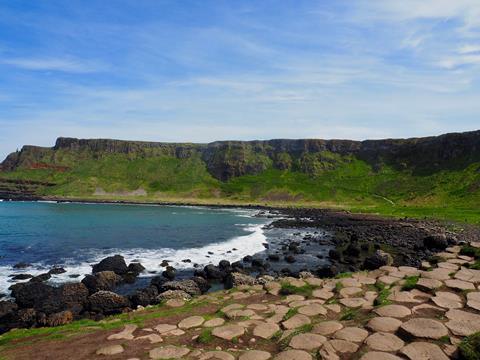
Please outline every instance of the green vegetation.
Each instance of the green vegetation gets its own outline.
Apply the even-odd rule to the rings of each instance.
[[[353,320],[356,318],[357,318],[359,311],[360,310],[352,308],[348,308],[346,309],[345,309],[340,318],[340,321],[346,321]]]
[[[143,147],[134,144],[135,151],[125,153],[96,150],[94,146],[73,150],[69,148],[47,149],[27,149],[17,154],[21,160],[15,170],[0,172],[0,179],[31,180],[53,183],[53,186],[41,186],[35,190],[38,195],[75,199],[124,200],[154,202],[181,202],[229,204],[290,205],[312,207],[341,207],[356,212],[375,213],[400,217],[433,218],[480,224],[480,160],[473,158],[457,163],[447,162],[440,168],[431,169],[425,161],[420,169],[404,163],[381,162],[375,165],[352,155],[343,155],[327,151],[292,153],[282,152],[274,153],[268,145],[258,149],[251,145],[228,146],[212,153],[208,161],[203,158],[199,149],[185,145],[184,153],[178,154],[179,148],[169,146],[155,148]]]
[[[290,308],[286,314],[284,315],[283,320],[284,321],[285,321],[296,315],[298,313],[298,309],[296,308]]]
[[[202,331],[197,339],[198,342],[202,344],[206,344],[211,342],[212,341],[213,341],[212,329],[207,328],[203,330]]]
[[[280,294],[283,295],[290,295],[294,294],[301,295],[307,297],[311,297],[312,293],[315,288],[314,286],[307,284],[303,286],[299,287],[294,286],[288,283],[282,283],[281,285]]]
[[[390,289],[386,287],[383,283],[379,282],[378,281],[375,285],[378,290],[379,290],[377,298],[374,301],[374,306],[382,306],[390,304],[391,302],[388,298],[391,293]]]
[[[469,360],[476,360],[480,359],[480,332],[471,335],[463,339],[463,340],[459,345],[459,349],[462,359]]]
[[[419,279],[419,276],[409,276],[405,278],[405,282],[403,286],[402,287],[402,291],[409,291],[415,288],[417,283]]]

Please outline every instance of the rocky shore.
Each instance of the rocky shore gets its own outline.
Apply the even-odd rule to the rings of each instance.
[[[85,318],[100,320],[109,315],[131,311],[138,308],[171,300],[187,300],[206,293],[212,285],[228,288],[251,283],[251,276],[271,276],[275,278],[282,276],[298,277],[306,271],[320,277],[333,277],[341,273],[376,269],[390,265],[419,267],[422,261],[430,258],[437,252],[458,244],[464,243],[478,235],[477,230],[449,231],[440,223],[405,219],[397,220],[338,212],[302,209],[282,209],[282,217],[269,225],[269,229],[291,229],[290,236],[265,244],[265,251],[233,263],[223,260],[218,263],[194,268],[190,271],[191,277],[178,276],[178,272],[166,259],[162,261],[163,272],[152,278],[147,286],[125,296],[115,291],[122,284],[133,283],[145,269],[139,262],[127,264],[122,256],[118,255],[106,258],[92,267],[92,274],[85,276],[80,282],[63,284],[57,288],[47,283],[52,274],[61,273],[63,269],[55,268],[46,273],[33,277],[27,274],[18,274],[14,280],[28,280],[10,286],[12,300],[0,301],[0,331],[5,332],[12,328],[54,326],[68,323],[76,319]],[[259,213],[259,216],[278,216],[279,214]],[[16,264],[19,269],[29,264]]]
[[[139,307],[119,330],[84,329],[88,334],[73,334],[68,339],[36,341],[31,337],[2,352],[6,358],[20,360],[33,358],[43,360],[64,358],[81,359],[122,359],[269,360],[345,360],[350,359],[373,360],[432,360],[455,359],[474,360],[480,357],[480,241],[467,244],[446,247],[444,251],[436,252],[429,262],[423,261],[419,267],[385,265],[376,270],[341,274],[334,278],[322,279],[308,272],[300,273],[298,278],[261,275],[256,278],[236,272],[228,274],[234,288],[198,296],[190,300],[190,296],[175,296],[167,300],[159,307]],[[89,297],[92,304],[105,304],[100,299],[111,293],[100,290]],[[183,290],[171,288],[165,292],[187,292],[198,287],[185,281]],[[114,326],[122,318],[111,318],[99,323]],[[112,265],[112,260],[99,264],[102,271],[107,264]]]

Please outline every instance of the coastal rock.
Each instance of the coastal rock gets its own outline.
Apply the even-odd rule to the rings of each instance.
[[[183,280],[179,281],[172,281],[166,282],[162,284],[160,289],[159,290],[160,292],[164,292],[170,290],[179,290],[183,291],[191,296],[194,296],[199,295],[202,293],[199,287],[195,281],[191,280]]]
[[[73,316],[72,312],[67,310],[49,315],[47,319],[47,325],[51,327],[65,325],[73,321]]]
[[[125,297],[109,291],[100,291],[95,293],[88,298],[89,309],[94,312],[101,313],[107,315],[118,313],[121,313],[122,311],[130,306],[129,300]]]
[[[225,280],[225,287],[228,289],[239,286],[240,285],[250,285],[250,286],[255,284],[256,280],[251,276],[236,272],[231,272],[233,273],[228,274]]]
[[[118,275],[112,271],[102,271],[94,273],[93,275],[86,275],[81,281],[88,289],[91,295],[92,294],[100,290],[109,291],[113,290],[116,286],[122,282],[122,277]]]
[[[430,235],[424,238],[423,243],[425,248],[429,249],[438,250],[443,250],[447,248],[448,246],[448,242],[446,236],[443,234],[433,234],[435,235]]]
[[[135,308],[139,306],[145,306],[156,303],[158,294],[158,288],[152,285],[142,290],[137,290],[130,298],[133,307]]]
[[[128,269],[127,265],[123,256],[119,255],[115,255],[106,258],[102,260],[97,264],[93,265],[92,269],[92,273],[96,273],[104,271],[112,271],[119,275],[123,275],[127,273]]]
[[[192,296],[187,293],[181,290],[167,290],[157,296],[157,302],[161,302],[165,300],[175,299],[178,300],[191,300]]]
[[[174,279],[176,275],[176,269],[171,266],[167,266],[165,271],[162,272],[162,276],[171,281],[174,280]]]
[[[393,259],[391,255],[381,250],[377,250],[374,255],[373,255],[364,259],[363,268],[367,270],[374,270],[379,268],[383,266],[387,266],[392,264],[393,263]]]
[[[209,283],[205,278],[197,276],[195,276],[190,280],[192,280],[196,283],[202,294],[207,292],[210,288],[211,287]]]
[[[69,310],[74,314],[80,314],[83,310],[86,303],[89,295],[89,291],[86,286],[82,283],[67,283],[58,288],[59,297],[63,306],[61,307],[64,309]]]
[[[133,262],[129,264],[127,268],[127,272],[130,273],[135,274],[133,275],[137,276],[145,270],[145,267],[141,264],[137,262]]]

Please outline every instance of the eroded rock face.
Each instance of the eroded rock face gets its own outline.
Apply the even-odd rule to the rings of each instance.
[[[88,298],[88,305],[90,310],[97,313],[101,313],[107,315],[121,313],[124,309],[129,308],[130,304],[129,300],[127,298],[112,292],[106,291],[100,291],[95,293]]]
[[[200,295],[202,293],[199,287],[195,281],[191,280],[183,280],[179,281],[169,281],[162,284],[160,288],[160,292],[164,292],[170,290],[180,290],[192,296]]]
[[[256,281],[256,279],[251,276],[244,274],[236,272],[231,272],[233,273],[228,274],[225,280],[225,287],[228,289],[239,286],[240,285],[254,285]]]
[[[118,285],[123,281],[122,277],[118,275],[113,271],[108,270],[97,272],[92,275],[87,275],[82,279],[82,283],[86,286],[91,294],[102,290],[107,291],[111,291]]]

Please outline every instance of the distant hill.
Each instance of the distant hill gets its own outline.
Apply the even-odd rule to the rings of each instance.
[[[480,131],[447,134],[435,137],[357,141],[308,139],[296,140],[240,141],[220,141],[207,144],[146,142],[97,139],[58,138],[54,147],[24,146],[20,151],[10,154],[2,163],[0,169],[0,198],[29,198],[42,197],[150,201],[218,202],[323,205],[380,209],[384,207],[417,207],[478,209],[480,202]]]

